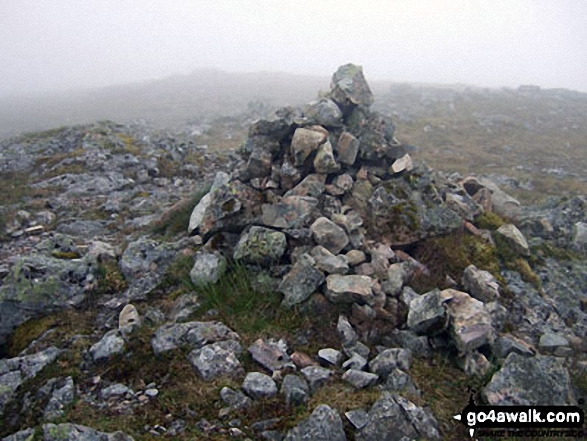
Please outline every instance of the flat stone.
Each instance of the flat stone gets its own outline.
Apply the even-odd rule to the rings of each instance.
[[[305,224],[306,220],[317,206],[319,201],[315,198],[306,196],[294,196],[283,197],[280,202],[262,205],[262,221],[264,225],[271,227],[283,229],[302,228]],[[252,227],[256,229],[261,227]]]
[[[325,189],[325,185],[326,175],[322,174],[313,173],[308,175],[295,187],[287,192],[284,196],[286,198],[292,196],[304,196],[308,197],[317,198],[321,196]]]
[[[210,381],[225,376],[235,377],[241,375],[244,371],[237,357],[242,350],[239,343],[233,340],[228,340],[207,345],[199,349],[193,350],[188,356],[188,360],[192,365],[200,377],[205,381]]]
[[[375,384],[379,378],[377,374],[365,372],[360,370],[350,369],[342,375],[342,380],[350,384],[357,389],[361,389],[369,387]]]
[[[332,348],[326,348],[318,351],[318,357],[322,360],[328,364],[335,366],[339,366],[342,360],[343,356],[341,352]]]
[[[347,369],[364,370],[368,363],[368,360],[356,352],[351,355],[351,357],[342,364],[342,368]]]
[[[535,355],[535,351],[528,344],[521,340],[511,335],[507,334],[496,338],[493,347],[493,352],[498,358],[505,359],[511,353],[516,353],[519,355],[527,357],[531,357]]]
[[[353,303],[359,301],[366,302],[372,299],[373,295],[372,289],[373,281],[370,277],[359,275],[350,275],[344,276],[335,274],[330,275],[326,279],[326,288],[324,292],[327,298],[334,303]]]
[[[395,174],[399,173],[403,171],[409,171],[413,169],[413,163],[410,155],[406,153],[405,155],[400,158],[395,160],[390,169],[390,174]]]
[[[367,423],[368,419],[368,414],[365,410],[361,409],[353,409],[355,410],[348,411],[344,414],[349,421],[356,429],[360,429]]]
[[[342,255],[335,255],[322,246],[319,245],[311,250],[310,254],[314,259],[316,263],[316,268],[328,274],[346,274],[349,270],[349,268],[346,256]]]
[[[557,349],[562,348],[569,348],[569,341],[564,337],[560,335],[552,333],[546,333],[541,336],[538,345],[538,347],[542,353],[556,353]]]
[[[348,244],[349,238],[343,229],[325,217],[319,217],[310,227],[313,237],[317,244],[321,245],[334,254],[339,254],[342,249]]]

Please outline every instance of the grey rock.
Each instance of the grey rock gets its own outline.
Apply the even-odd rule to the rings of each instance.
[[[471,353],[467,353],[464,358],[463,367],[464,372],[470,377],[483,377],[489,372],[491,368],[491,364],[484,355],[476,351]]]
[[[472,264],[463,271],[463,285],[466,290],[472,297],[485,303],[488,303],[496,300],[500,298],[499,289],[499,285],[496,279],[487,271],[480,270]]]
[[[511,224],[504,224],[496,230],[495,234],[496,240],[500,240],[504,242],[505,246],[509,247],[514,253],[523,256],[530,256],[529,246],[524,236],[517,227]]]
[[[439,290],[433,290],[414,299],[410,302],[407,323],[409,328],[418,335],[433,335],[446,329],[448,322],[448,318]]]
[[[271,227],[284,229],[299,228],[303,227],[307,219],[318,204],[318,200],[313,197],[292,195],[282,198],[281,201],[275,203],[262,205],[262,221],[264,225]]]
[[[337,103],[343,110],[357,105],[366,106],[370,106],[374,101],[373,95],[364,77],[362,67],[351,64],[347,64],[338,68],[332,78],[330,95],[333,101]]]
[[[507,358],[509,354],[514,352],[521,356],[530,357],[534,356],[535,352],[528,344],[521,340],[511,335],[507,334],[496,338],[493,347],[493,352],[498,358],[503,359]]]
[[[271,339],[269,340],[257,339],[248,349],[249,352],[254,360],[262,366],[272,372],[276,372],[293,365],[287,353],[287,346],[283,340],[276,341]]]
[[[324,193],[326,176],[322,174],[314,174],[316,173],[308,175],[295,187],[284,195],[284,199],[291,196],[302,196],[314,198],[318,198]]]
[[[543,353],[553,354],[558,355],[557,351],[558,352],[562,349],[569,349],[569,341],[563,336],[552,333],[544,333],[540,338],[538,345],[539,350]]]
[[[334,254],[338,254],[347,245],[349,241],[348,237],[343,229],[325,217],[319,217],[310,227],[313,237],[317,244],[321,245]]]
[[[340,337],[343,345],[350,345],[356,343],[358,340],[358,336],[356,332],[348,320],[344,315],[340,315],[337,324],[337,330]]]
[[[492,324],[492,318],[485,309],[483,303],[462,292],[451,289],[441,291],[441,297],[446,301],[448,314],[450,318],[449,330],[458,350],[464,354],[480,347],[486,344],[492,344],[495,338],[495,331]]]
[[[332,146],[329,141],[327,141],[319,146],[313,163],[315,171],[318,173],[326,174],[339,172],[340,166],[335,159]]]
[[[400,394],[408,394],[414,396],[420,396],[421,392],[417,388],[412,379],[407,373],[400,369],[394,368],[389,374],[385,383],[382,387],[383,390]]]
[[[141,325],[141,321],[140,316],[135,306],[131,304],[127,304],[122,310],[119,315],[119,323],[118,327],[120,331],[124,334],[128,334]]]
[[[357,389],[361,389],[369,387],[375,384],[379,378],[377,374],[365,372],[360,370],[352,369],[348,369],[342,376],[342,380],[350,384]]]
[[[508,318],[508,310],[502,305],[497,301],[485,303],[485,309],[490,315],[492,319],[493,326],[496,331],[502,331]]]
[[[212,185],[210,192],[203,196],[202,198],[193,210],[189,220],[188,233],[190,235],[199,227],[203,220],[206,212],[209,208],[211,204],[211,194],[218,189],[229,182],[230,178],[229,175],[223,172],[217,172]]]
[[[328,381],[332,374],[331,370],[318,366],[309,366],[301,370],[301,371],[308,383],[312,393],[316,391],[317,389]]]
[[[360,341],[356,341],[356,342],[344,345],[343,347],[343,351],[347,356],[352,357],[355,353],[365,359],[368,359],[370,352],[370,348]]]
[[[350,250],[346,255],[348,262],[349,266],[356,266],[364,262],[365,262],[366,258],[365,253],[359,250]]]
[[[307,440],[320,441],[346,441],[346,436],[343,427],[342,420],[337,412],[326,405],[322,404],[317,407],[310,416],[288,432],[284,441],[303,441]]]
[[[326,135],[320,132],[303,128],[298,128],[295,132],[291,143],[291,147],[294,159],[294,166],[301,166],[309,155],[313,152],[317,150],[319,146],[326,141]]]
[[[432,349],[428,341],[428,337],[424,336],[420,336],[410,330],[404,330],[394,329],[389,336],[383,340],[387,346],[400,347],[410,351],[413,355],[424,358],[428,358],[432,356]]]
[[[190,293],[184,294],[176,298],[168,315],[168,318],[172,321],[178,323],[186,322],[193,313],[197,311],[200,306],[199,300],[196,294],[192,292]]]
[[[492,379],[482,392],[484,399],[491,405],[572,405],[576,404],[569,373],[563,365],[562,360],[549,356],[524,357],[516,353],[510,353],[501,369],[493,375]]]
[[[252,400],[240,391],[232,389],[228,387],[223,387],[220,393],[221,400],[232,409],[243,409],[252,405],[253,404]]]
[[[355,437],[357,441],[378,441],[383,439],[393,441],[403,441],[406,439],[426,439],[431,440],[440,438],[438,430],[438,424],[436,420],[429,410],[422,409],[399,395],[386,395],[381,398],[373,405],[368,414],[368,422],[357,432]]]
[[[216,283],[224,274],[226,272],[227,264],[226,260],[222,254],[218,252],[212,252],[198,251],[194,257],[194,264],[190,272],[190,278],[196,287],[202,287],[207,285]]]
[[[190,346],[195,349],[199,349],[208,344],[226,340],[238,340],[240,336],[222,323],[213,321],[207,322],[201,322],[195,321],[191,322],[164,325],[156,330],[151,340],[151,344],[155,355],[184,346]]]
[[[348,165],[353,165],[356,159],[359,149],[360,142],[349,132],[343,132],[340,136],[336,145],[336,150],[338,157],[338,162]]]
[[[327,364],[335,366],[339,366],[342,360],[343,356],[341,352],[332,348],[326,348],[318,350],[318,357]]]
[[[382,287],[385,293],[389,296],[396,297],[400,293],[405,282],[408,276],[408,274],[403,263],[399,263],[395,264],[392,264],[387,271],[387,279],[382,283]]]
[[[383,378],[386,379],[391,372],[396,368],[406,371],[409,370],[411,363],[411,354],[409,351],[402,348],[393,348],[391,349],[386,349],[376,356],[369,364],[369,370]]]
[[[326,296],[331,302],[336,303],[368,302],[372,299],[373,295],[372,287],[373,281],[370,277],[361,275],[348,275],[346,276],[334,274],[326,277],[326,288],[324,292]]]
[[[93,360],[96,362],[102,361],[123,353],[125,350],[125,341],[121,336],[118,329],[115,329],[107,332],[102,338],[102,339],[93,345],[89,350]]]
[[[368,414],[365,410],[361,409],[353,409],[355,410],[348,411],[344,414],[349,421],[356,429],[360,429],[367,424],[368,420]]]
[[[319,245],[311,250],[310,255],[314,258],[315,262],[316,268],[328,274],[346,274],[349,270],[346,256],[342,255],[335,255],[322,246]]]
[[[309,387],[306,381],[298,375],[289,374],[284,377],[281,388],[281,393],[285,398],[286,404],[288,407],[302,405],[300,404],[305,404],[309,397]]]
[[[107,400],[113,397],[118,397],[125,396],[128,394],[133,394],[132,390],[123,384],[117,383],[109,386],[105,388],[100,391],[100,396],[103,400]]]
[[[250,230],[242,235],[238,243],[234,252],[234,260],[241,261],[251,264],[267,266],[278,263],[286,249],[287,243],[285,234],[281,232],[262,227],[253,226]]]
[[[61,424],[45,424],[42,426],[44,437],[44,441],[62,441],[66,440],[71,441],[133,441],[133,438],[119,431],[108,433],[101,432],[89,427],[67,423]]]
[[[304,111],[304,116],[312,123],[329,127],[338,127],[342,126],[342,113],[336,103],[329,99],[323,99],[316,101],[314,101],[305,106]]]
[[[364,370],[368,363],[368,360],[359,354],[357,353],[353,353],[351,357],[346,361],[343,363],[342,367],[345,369]]]
[[[188,356],[188,360],[192,365],[200,377],[205,381],[210,381],[225,376],[235,377],[241,375],[244,371],[237,357],[242,350],[239,343],[233,340],[229,340],[206,345],[199,349],[193,350]]]
[[[241,387],[248,396],[254,399],[263,399],[270,398],[277,395],[278,391],[277,387],[273,379],[268,375],[258,372],[249,372],[246,376]]]
[[[33,378],[46,366],[53,362],[56,358],[64,352],[52,346],[44,350],[31,355],[29,355],[8,360],[8,363],[13,362],[18,363],[19,368],[25,379]],[[0,362],[0,372],[3,370],[1,366],[1,359]]]
[[[54,420],[64,415],[64,407],[73,402],[75,393],[74,383],[72,377],[68,377],[64,379],[51,379],[41,388],[37,391],[37,397],[43,396],[46,397],[50,397],[43,411],[43,418],[47,421]]]
[[[324,281],[324,276],[322,272],[315,268],[315,262],[313,258],[306,254],[300,256],[288,274],[283,279],[278,288],[278,291],[284,294],[282,305],[288,307],[301,303],[317,290]]]
[[[2,441],[32,441],[34,438],[36,431],[36,430],[32,428],[28,428],[15,433],[6,437],[2,438]]]
[[[22,376],[20,371],[16,370],[17,371],[8,372],[0,375],[0,415],[3,415],[4,409],[6,405],[12,398],[17,388],[22,384],[23,380]]]

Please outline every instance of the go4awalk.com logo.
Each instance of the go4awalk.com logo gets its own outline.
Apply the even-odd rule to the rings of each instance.
[[[584,413],[582,409],[576,406],[477,406],[471,397],[469,403],[461,413],[452,417],[467,426],[471,438],[475,435],[475,431],[479,429],[486,429],[491,430],[491,435],[504,435],[508,434],[522,436],[547,437],[559,436],[563,437],[570,436],[574,438],[584,436],[583,430],[584,426]],[[505,429],[500,431],[495,429]]]

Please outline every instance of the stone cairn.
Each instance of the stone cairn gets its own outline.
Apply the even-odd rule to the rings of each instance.
[[[485,209],[491,209],[492,192],[473,178],[462,181],[449,179],[423,166],[414,166],[410,154],[415,148],[398,142],[394,135],[395,128],[390,118],[369,109],[374,99],[360,66],[348,64],[339,68],[333,76],[328,95],[306,105],[303,109],[288,107],[278,110],[272,118],[255,122],[250,128],[248,138],[241,148],[243,163],[232,174],[218,173],[209,192],[192,211],[188,233],[200,236],[205,246],[197,253],[192,278],[197,285],[216,282],[225,270],[227,260],[267,270],[278,280],[285,307],[303,304],[313,295],[324,296],[334,304],[351,304],[353,324],[377,320],[389,323],[389,330],[406,324],[417,335],[435,336],[448,330],[461,354],[476,365],[488,366],[487,360],[475,349],[493,342],[495,335],[491,314],[500,309],[496,282],[490,274],[472,267],[469,272],[475,294],[453,290],[435,291],[420,296],[406,286],[413,273],[423,266],[401,249],[427,238],[448,234],[464,227],[472,234],[482,234],[470,222]]]

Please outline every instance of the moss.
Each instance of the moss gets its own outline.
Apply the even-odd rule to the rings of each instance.
[[[536,289],[540,290],[542,286],[542,283],[540,278],[532,269],[530,265],[527,260],[520,258],[511,261],[506,263],[507,267],[519,273],[524,281],[533,285]]]
[[[539,259],[542,258],[553,258],[557,260],[570,261],[575,260],[582,259],[581,255],[568,248],[564,248],[558,247],[549,243],[544,242],[540,246],[532,248],[532,255],[536,255]]]
[[[18,356],[27,346],[45,332],[55,326],[56,322],[55,316],[48,316],[29,320],[17,327],[9,339],[8,346],[8,352],[9,356],[14,357]]]
[[[58,259],[64,259],[66,260],[77,259],[81,257],[79,253],[77,252],[68,252],[56,250],[55,250],[50,254],[54,257]]]
[[[494,231],[506,223],[500,216],[493,212],[485,211],[480,215],[476,218],[475,223],[478,228],[483,229]]]

